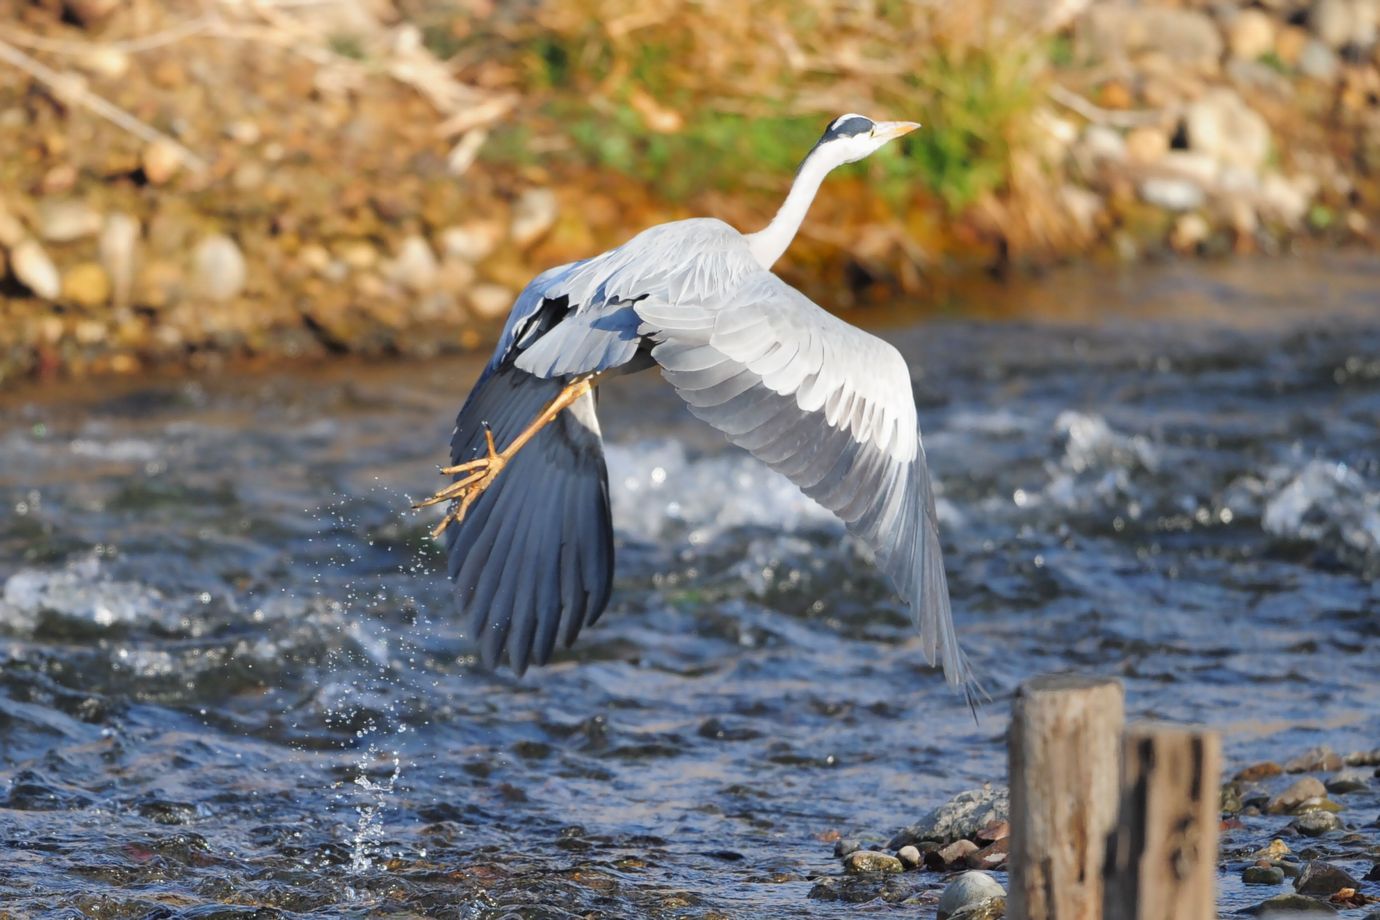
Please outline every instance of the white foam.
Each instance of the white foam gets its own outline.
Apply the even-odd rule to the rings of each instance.
[[[682,444],[670,440],[608,445],[606,452],[615,528],[635,538],[654,541],[671,527],[690,528],[692,542],[708,542],[730,529],[755,525],[791,532],[829,528],[842,529],[836,518],[803,494],[792,482],[744,452],[732,451],[710,456],[690,456]]]
[[[156,590],[135,582],[111,580],[102,576],[99,558],[86,556],[68,563],[63,569],[21,569],[6,580],[0,606],[0,622],[11,628],[31,629],[41,613],[48,612],[101,626],[152,620],[166,606],[163,596]]]
[[[1277,536],[1321,542],[1334,535],[1349,547],[1367,554],[1380,554],[1380,492],[1347,464],[1314,459],[1308,462],[1300,469],[1276,468],[1268,472],[1261,491],[1266,497],[1261,517],[1263,529]]]

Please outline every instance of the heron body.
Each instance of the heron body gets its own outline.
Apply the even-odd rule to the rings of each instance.
[[[493,666],[505,655],[516,673],[547,661],[558,640],[568,645],[601,614],[609,599],[614,567],[608,484],[593,388],[606,376],[657,367],[694,414],[794,482],[873,550],[877,564],[911,608],[929,661],[941,664],[950,683],[970,685],[971,672],[955,638],[934,505],[907,364],[894,347],[821,309],[769,270],[796,233],[824,175],[918,126],[847,115],[834,121],[802,163],[790,193],[773,221],[759,233],[744,234],[716,219],[690,219],[649,228],[614,250],[540,273],[517,298],[492,357],[459,414],[451,445],[453,482],[426,503],[452,502],[442,523],[455,595],[486,665]]]

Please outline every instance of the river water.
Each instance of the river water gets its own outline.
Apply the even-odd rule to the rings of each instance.
[[[983,289],[923,320],[865,316],[912,361],[961,639],[993,698],[978,722],[923,659],[904,612],[840,527],[781,480],[692,419],[654,373],[612,383],[601,396],[620,556],[612,607],[571,651],[520,680],[479,670],[448,610],[440,557],[425,536],[435,516],[405,510],[434,487],[454,413],[479,365],[464,361],[25,389],[0,402],[0,917],[434,916],[475,918],[931,916],[935,873],[907,874],[920,906],[811,900],[812,878],[840,874],[830,843],[836,833],[887,836],[960,790],[1003,779],[1009,692],[1028,675],[1070,669],[1122,678],[1131,715],[1204,722],[1224,731],[1229,769],[1325,743],[1342,752],[1380,746],[1380,265],[1357,256],[1101,273],[1073,272],[1012,288]],[[1224,873],[1225,910],[1260,900]]]

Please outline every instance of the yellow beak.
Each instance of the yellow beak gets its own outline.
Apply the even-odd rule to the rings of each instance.
[[[904,121],[893,121],[889,122],[880,122],[875,124],[872,134],[876,137],[888,140],[900,137],[922,127],[919,123]]]

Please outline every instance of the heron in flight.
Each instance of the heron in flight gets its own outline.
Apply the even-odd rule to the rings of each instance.
[[[942,663],[947,681],[973,691],[971,673],[955,636],[931,486],[906,362],[894,347],[826,312],[770,271],[795,235],[823,179],[833,168],[862,159],[920,125],[847,114],[833,121],[801,163],[785,202],[765,229],[746,235],[716,219],[687,219],[649,228],[610,252],[541,272],[517,298],[492,356],[458,415],[451,446],[450,484],[417,506],[451,503],[434,536],[446,535],[449,578],[485,665],[492,668],[504,653],[516,674],[548,660],[558,638],[567,646],[602,613],[610,597],[614,554],[607,478],[594,388],[609,376],[657,367],[693,413],[792,481],[863,540],[910,608],[930,664]]]

